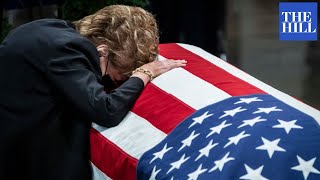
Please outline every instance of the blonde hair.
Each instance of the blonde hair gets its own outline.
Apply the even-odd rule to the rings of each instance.
[[[90,40],[97,46],[101,44],[106,44],[109,50],[108,61],[116,68],[124,72],[129,72],[142,65],[151,62],[157,58],[159,41],[158,29],[156,21],[153,15],[149,12],[139,7],[120,5],[112,5],[104,8],[91,15],[87,16],[80,20],[74,22],[75,25],[80,34],[86,37]]]

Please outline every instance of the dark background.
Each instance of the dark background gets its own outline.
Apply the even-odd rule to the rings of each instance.
[[[249,74],[281,91],[301,100],[320,110],[320,45],[319,41],[279,41],[278,33],[279,29],[278,21],[278,9],[279,1],[261,0],[216,0],[211,2],[203,0],[192,1],[187,0],[89,0],[6,0],[1,2],[0,16],[1,22],[1,39],[14,27],[32,20],[49,17],[54,18],[61,18],[71,20],[75,20],[92,13],[106,5],[115,4],[124,4],[140,6],[150,11],[156,15],[160,29],[160,43],[178,42],[191,44],[200,47],[238,67]],[[295,0],[282,1],[285,2],[300,2]],[[319,24],[319,9],[318,11],[318,26]],[[301,2],[306,2],[309,0],[305,0]],[[310,0],[309,2],[318,2]]]

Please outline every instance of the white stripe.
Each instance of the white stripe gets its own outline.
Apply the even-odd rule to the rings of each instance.
[[[93,127],[109,140],[115,144],[128,154],[134,158],[139,159],[143,153],[152,148],[166,137],[165,133],[155,127],[150,123],[148,121],[132,112],[129,112],[120,124],[115,127],[109,128],[102,127],[98,125],[93,123]]]
[[[93,176],[92,180],[112,180],[111,178],[106,175],[106,174],[101,171],[91,162],[92,169],[93,175]]]
[[[228,63],[209,53],[198,47],[192,45],[184,44],[179,43],[180,46],[198,55],[214,64],[230,73],[231,74],[253,85],[270,94],[289,105],[309,115],[315,119],[318,123],[320,126],[320,111],[300,101],[299,101],[292,97],[260,81],[245,72],[242,71],[236,68]]]
[[[231,97],[230,95],[220,89],[209,83],[194,75],[182,68],[177,68],[161,75],[151,82],[161,89],[177,98],[188,105],[197,110],[209,105],[225,99]]]

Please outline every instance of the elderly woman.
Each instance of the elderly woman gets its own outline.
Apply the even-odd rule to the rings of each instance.
[[[156,22],[153,15],[141,8],[119,5],[105,7],[94,14],[75,22],[71,22],[55,19],[42,19],[21,26],[12,31],[5,39],[0,46],[0,119],[1,123],[0,134],[0,179],[52,179],[56,180],[67,179],[92,179],[91,172],[89,146],[89,132],[92,122],[108,127],[112,127],[118,125],[131,108],[146,84],[155,77],[173,68],[185,66],[186,62],[182,60],[171,60],[157,61],[158,39],[158,31]],[[111,87],[112,91],[107,93],[105,90]]]

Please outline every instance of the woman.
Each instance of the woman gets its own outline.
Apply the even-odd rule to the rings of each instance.
[[[172,60],[156,61],[158,46],[158,29],[154,18],[151,14],[140,8],[120,5],[115,5],[103,8],[94,14],[72,23],[66,21],[54,19],[42,19],[21,26],[12,31],[5,39],[0,46],[0,119],[1,123],[0,136],[0,179],[91,179],[92,177],[89,161],[89,131],[93,122],[106,127],[112,127],[118,125],[130,109],[146,84],[155,77],[173,68],[185,66],[186,62],[182,60]],[[120,86],[108,93],[104,91],[104,85],[109,87],[114,85]]]

